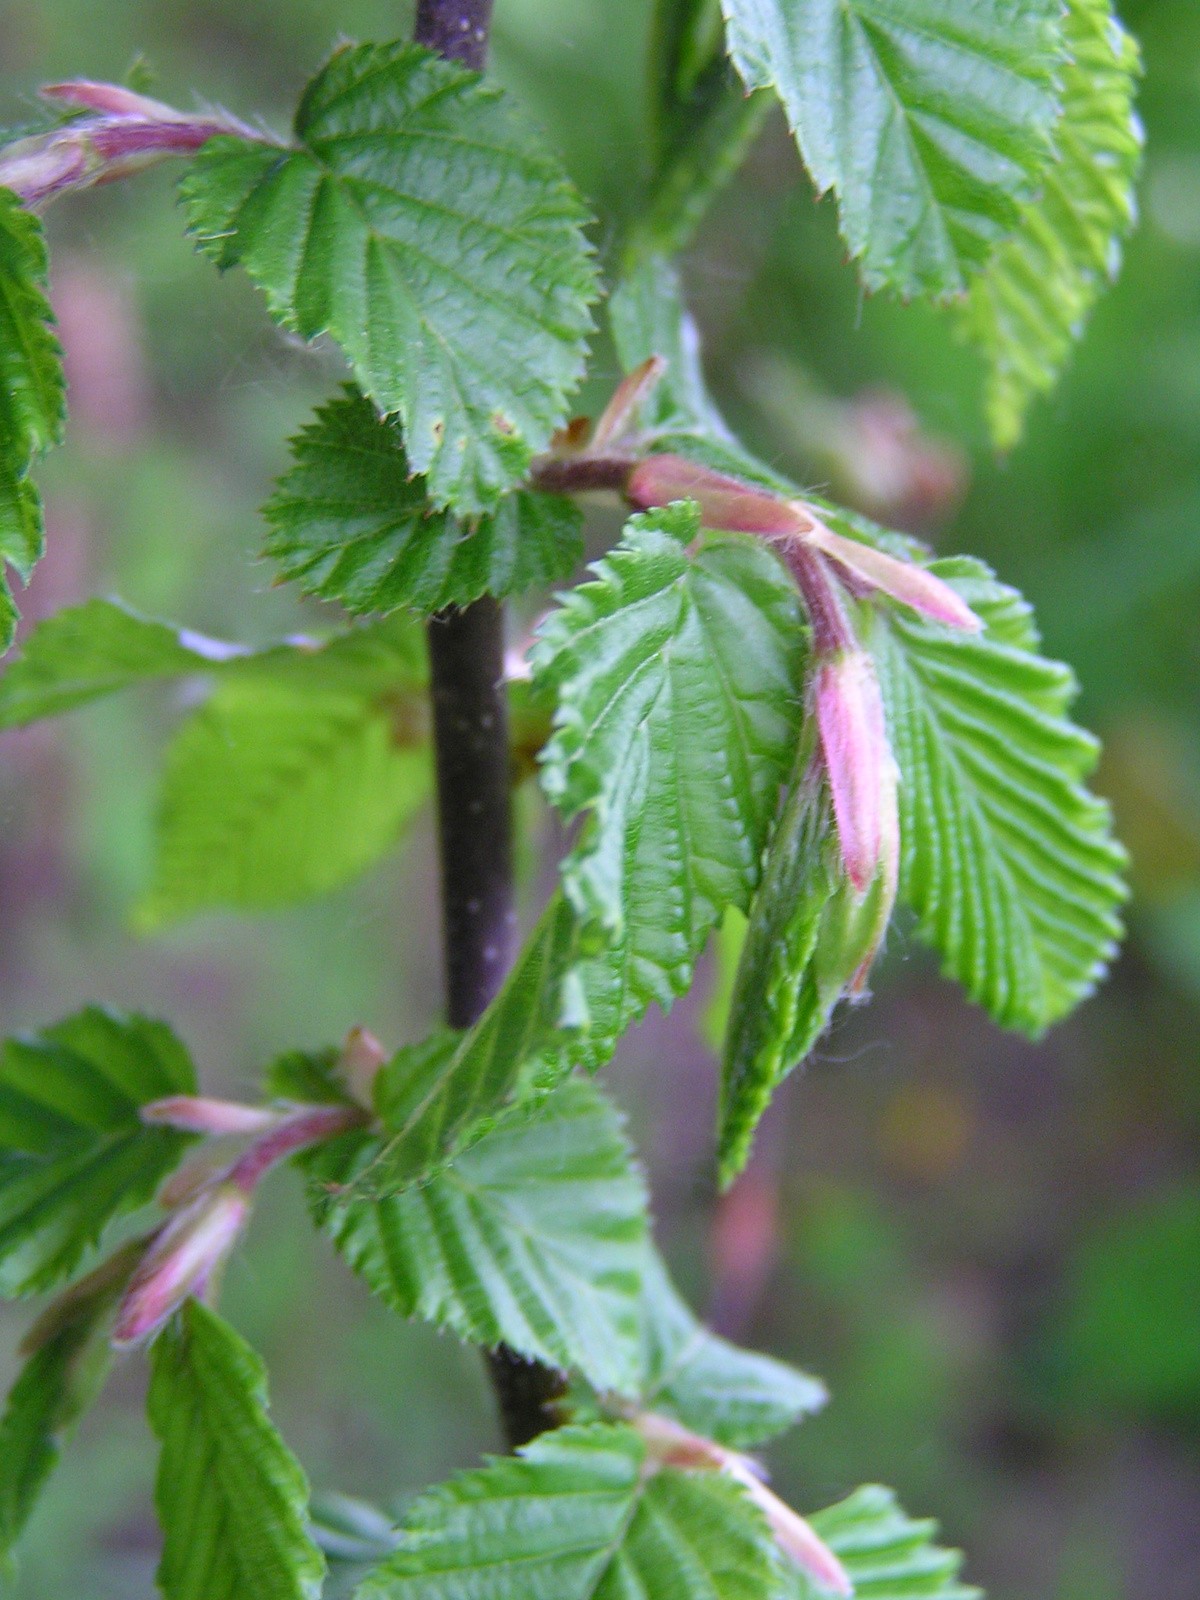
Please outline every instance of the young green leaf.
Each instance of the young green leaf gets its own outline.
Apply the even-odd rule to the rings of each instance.
[[[872,640],[900,777],[902,852],[900,894],[917,911],[921,933],[940,953],[945,969],[1000,1022],[1036,1037],[1091,992],[1113,954],[1120,929],[1124,853],[1111,836],[1109,809],[1082,785],[1096,758],[1096,741],[1066,717],[1076,687],[1069,669],[1039,656],[1029,606],[976,560],[957,558],[933,563],[932,570],[953,585],[986,625],[980,635],[958,635],[895,607],[877,611]]]
[[[111,1220],[149,1201],[162,1178],[174,1167],[191,1138],[167,1128],[145,1126],[138,1115],[143,1104],[169,1095],[195,1093],[195,1073],[185,1049],[163,1023],[92,1006],[37,1034],[11,1036],[0,1048],[0,1294],[40,1293],[71,1273]]]
[[[313,690],[265,678],[258,682],[237,678],[221,682],[205,705],[183,725],[168,753],[159,806],[155,879],[137,914],[142,927],[152,928],[202,910],[224,907],[267,911],[341,886],[394,846],[403,828],[425,802],[432,788],[424,704],[400,687],[378,694]]]
[[[696,1433],[738,1450],[763,1443],[821,1407],[828,1398],[824,1385],[817,1379],[768,1356],[741,1349],[701,1325],[676,1290],[657,1251],[649,1245],[642,1264],[643,1322],[643,1363],[640,1399],[644,1409],[668,1415]]]
[[[597,578],[565,595],[561,609],[543,624],[530,656],[536,689],[556,696],[553,737],[542,753],[542,786],[567,818],[591,812],[579,843],[563,863],[563,888],[580,917],[625,944],[629,988],[637,1004],[667,1004],[686,989],[709,931],[729,904],[745,908],[758,879],[762,848],[796,739],[802,642],[796,593],[781,567],[767,551],[738,536],[710,541],[694,556],[685,547],[699,532],[695,509],[678,506],[631,519],[621,544],[593,568]]]
[[[996,447],[1006,450],[1019,440],[1025,410],[1033,397],[1052,388],[1095,300],[1119,268],[1121,241],[1136,217],[1135,185],[1141,159],[1142,133],[1133,105],[1140,60],[1137,44],[1121,26],[1108,0],[1068,0],[1063,26],[1069,58],[1060,75],[1063,113],[1054,133],[1058,157],[1045,174],[1041,195],[1023,209],[1017,231],[1000,246],[986,273],[975,279],[958,315],[961,332],[981,349],[988,363],[987,411]]]
[[[648,251],[673,256],[686,246],[714,197],[737,170],[760,129],[772,101],[766,92],[747,95],[735,68],[726,56],[719,7],[711,0],[673,0],[655,6],[651,43],[651,112],[654,141],[654,173],[626,250],[626,269]]]
[[[891,286],[903,293],[954,294],[1018,222],[1021,203],[1033,197],[1051,152],[1059,42],[1057,0],[722,0],[731,55],[749,89],[773,85],[782,100],[808,170],[820,192],[835,190],[843,235],[869,289]]]
[[[890,1490],[872,1485],[858,1489],[845,1500],[807,1518],[813,1530],[838,1557],[854,1585],[855,1600],[983,1600],[982,1590],[958,1581],[963,1555],[934,1545],[938,1525],[930,1520],[914,1521],[904,1514]],[[821,1592],[797,1567],[789,1566],[793,1600],[821,1600]]]
[[[538,1098],[559,1083],[574,1064],[596,1065],[612,1047],[612,1039],[592,1037],[589,1018],[579,985],[568,981],[578,950],[576,921],[560,892],[554,896],[528,939],[501,989],[478,1023],[449,1048],[450,1036],[401,1053],[381,1071],[376,1087],[376,1099],[385,1136],[371,1163],[356,1176],[356,1192],[382,1198],[428,1178],[456,1154],[489,1131],[513,1104]]]
[[[112,1361],[107,1334],[110,1317],[125,1282],[144,1251],[144,1241],[132,1242],[53,1303],[26,1336],[19,1351],[26,1361],[10,1393],[0,1424],[0,1565],[7,1559],[34,1506],[40,1490],[57,1463],[63,1441],[99,1392]]]
[[[517,1457],[493,1461],[483,1469],[465,1473],[423,1496],[405,1519],[400,1546],[361,1587],[358,1600],[459,1600],[486,1595],[488,1600],[525,1600],[534,1595],[561,1600],[623,1600],[636,1594],[671,1600],[703,1595],[710,1600],[774,1600],[782,1587],[782,1565],[763,1518],[738,1485],[717,1472],[687,1472],[672,1468],[646,1473],[646,1448],[632,1428],[601,1426],[555,1430],[538,1438]]]
[[[304,592],[340,602],[352,613],[385,612],[404,605],[429,614],[451,605],[464,605],[485,592],[504,597],[566,577],[582,559],[582,515],[570,499],[520,490],[502,500],[495,511],[465,523],[430,506],[425,479],[412,473],[396,420],[381,419],[369,401],[351,389],[318,411],[315,420],[292,441],[294,463],[263,511],[271,527],[264,552],[275,559],[283,576],[297,580]]]
[[[71,710],[138,683],[188,675],[202,675],[285,685],[299,692],[347,691],[367,695],[425,683],[427,673],[423,640],[415,624],[401,616],[324,639],[302,639],[257,650],[142,617],[117,601],[96,599],[62,610],[37,625],[0,679],[0,728],[19,726]]]
[[[47,255],[41,223],[9,190],[0,188],[0,651],[9,648],[18,614],[4,570],[7,562],[25,582],[43,549],[44,538],[40,496],[28,475],[35,459],[61,439],[65,416],[65,391],[59,343],[51,330],[53,316],[46,293]]]
[[[654,354],[667,360],[666,372],[640,409],[647,441],[655,448],[681,454],[720,471],[791,494],[796,489],[751,455],[729,429],[708,392],[701,363],[699,333],[684,304],[677,269],[663,255],[647,255],[628,271],[609,300],[610,325],[623,370],[628,375]]]
[[[275,320],[308,340],[329,332],[343,347],[360,387],[383,413],[400,416],[411,469],[425,476],[431,502],[471,514],[490,509],[520,480],[533,454],[545,448],[582,373],[596,275],[582,232],[587,213],[557,165],[519,125],[504,95],[467,70],[411,44],[340,47],[304,92],[295,120],[296,147],[286,151],[234,138],[212,139],[197,156],[182,185],[192,231],[220,268],[240,263],[263,290]]]
[[[812,740],[803,740],[789,795],[773,835],[739,962],[724,1045],[718,1157],[721,1183],[728,1185],[746,1163],[755,1127],[778,1084],[809,1052],[828,1025],[835,1006],[860,977],[881,942],[891,910],[895,879],[881,873],[860,898],[843,869],[826,782],[819,768],[812,768]]]
[[[378,1138],[356,1133],[313,1151],[302,1162],[312,1181],[310,1197],[316,1219],[374,1291],[403,1316],[419,1316],[489,1348],[501,1344],[554,1367],[578,1371],[598,1389],[634,1393],[638,1374],[640,1271],[646,1224],[646,1195],[617,1115],[598,1089],[584,1081],[568,1081],[529,1115],[507,1119],[422,1185],[384,1199],[358,1196],[350,1186],[378,1152]],[[442,1047],[454,1049],[452,1034]]]
[[[162,1447],[154,1497],[165,1538],[157,1582],[166,1600],[318,1600],[325,1572],[325,1560],[311,1538],[307,1517],[308,1490],[302,1470],[287,1449],[267,1414],[265,1371],[259,1357],[227,1323],[196,1300],[190,1300],[154,1343],[147,1414]]]

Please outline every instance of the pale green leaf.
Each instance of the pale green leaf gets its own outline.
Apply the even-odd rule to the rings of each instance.
[[[431,501],[469,514],[488,509],[516,482],[565,416],[567,397],[580,380],[596,276],[581,230],[587,214],[557,165],[518,123],[504,94],[461,67],[410,44],[342,46],[309,85],[296,112],[296,146],[287,151],[231,137],[209,140],[182,183],[191,229],[219,267],[241,264],[264,292],[273,317],[308,340],[329,332],[343,347],[360,387],[384,413],[400,416],[411,469],[426,476]]]
[[[827,785],[821,769],[813,766],[814,747],[811,735],[801,741],[788,798],[772,837],[761,884],[754,901],[735,981],[724,1044],[718,1154],[720,1182],[727,1186],[746,1163],[757,1124],[778,1084],[809,1052],[826,1029],[834,1009],[881,943],[891,908],[891,895],[882,874],[860,898],[847,878],[841,862]]]
[[[53,315],[46,295],[47,255],[41,223],[9,190],[0,188],[0,652],[9,646],[18,615],[4,571],[9,563],[24,582],[43,551],[44,536],[40,497],[28,474],[36,458],[60,440],[65,419],[65,391],[59,344],[52,331]]]
[[[36,1323],[19,1347],[25,1362],[9,1394],[0,1425],[0,1565],[8,1558],[45,1482],[57,1464],[64,1441],[97,1396],[112,1362],[107,1333],[117,1298],[144,1249],[143,1241],[135,1241],[61,1296]]]
[[[92,1006],[39,1033],[9,1037],[0,1048],[0,1294],[40,1292],[71,1273],[111,1220],[149,1201],[162,1178],[175,1166],[191,1138],[169,1129],[142,1124],[140,1106],[167,1095],[196,1092],[194,1069],[183,1046],[163,1023]]]
[[[543,788],[567,818],[591,813],[579,843],[562,864],[564,889],[577,914],[625,945],[626,980],[636,1004],[668,1004],[689,985],[694,962],[727,905],[745,908],[758,880],[762,848],[796,740],[802,641],[796,592],[774,557],[746,538],[711,539],[693,556],[686,547],[699,531],[695,509],[678,506],[631,519],[622,542],[593,568],[596,578],[564,596],[561,608],[542,624],[530,658],[538,691],[555,695],[554,734],[541,755]]]
[[[858,1489],[846,1499],[807,1518],[813,1529],[839,1558],[854,1586],[855,1600],[983,1600],[983,1591],[958,1580],[963,1558],[959,1551],[942,1549],[933,1542],[939,1529],[933,1520],[912,1520],[900,1509],[891,1490],[872,1485]],[[791,1570],[794,1600],[822,1600],[823,1592],[793,1566]]]
[[[987,414],[996,447],[1006,449],[1017,442],[1029,401],[1053,386],[1094,302],[1119,269],[1122,239],[1136,219],[1135,184],[1141,159],[1142,133],[1132,105],[1140,66],[1137,44],[1119,23],[1108,0],[1067,0],[1064,33],[1069,59],[1061,74],[1063,115],[1054,132],[1058,158],[1047,171],[1039,197],[1023,209],[1016,233],[1002,244],[986,273],[976,278],[958,316],[961,332],[981,349],[988,363]]]
[[[297,580],[304,592],[342,603],[351,613],[386,612],[404,605],[429,614],[451,605],[464,605],[485,592],[503,597],[567,577],[582,557],[582,515],[570,499],[520,490],[504,498],[493,512],[462,523],[449,512],[431,509],[424,479],[412,473],[396,421],[380,418],[369,401],[352,390],[319,410],[315,421],[292,441],[294,463],[263,511],[271,527],[264,552],[277,561],[282,576]]]
[[[158,811],[154,881],[136,915],[147,929],[207,909],[271,910],[335,888],[351,879],[395,845],[405,825],[425,803],[432,786],[425,705],[401,687],[371,695],[330,689],[321,691],[266,679],[221,681],[206,704],[183,725],[168,752]]]
[[[307,1514],[308,1492],[304,1476],[268,1417],[264,1365],[247,1343],[215,1313],[191,1298],[154,1343],[148,1408],[151,1425],[162,1446],[154,1496],[165,1539],[157,1579],[165,1600],[318,1600],[326,1565],[310,1534]]]
[[[456,1478],[423,1496],[405,1519],[400,1546],[359,1589],[359,1600],[580,1600],[633,1600],[634,1595],[666,1600],[776,1600],[782,1584],[782,1566],[761,1515],[735,1483],[715,1472],[688,1473],[670,1468],[646,1474],[644,1446],[636,1433],[623,1426],[558,1429],[540,1437],[519,1454]]]
[[[142,617],[116,600],[97,599],[59,611],[33,628],[19,653],[0,677],[0,728],[19,726],[67,711],[139,683],[191,674],[288,685],[297,692],[348,691],[364,695],[423,685],[427,675],[424,645],[419,628],[403,616],[356,628],[330,638],[299,639],[257,650]]]
[[[532,1359],[581,1374],[599,1390],[636,1391],[639,1360],[639,1298],[647,1198],[616,1113],[597,1089],[586,1082],[568,1081],[531,1113],[504,1121],[425,1183],[381,1200],[353,1192],[354,1179],[377,1157],[379,1140],[370,1134],[351,1134],[306,1157],[314,1215],[348,1261],[387,1304],[404,1316],[419,1316],[482,1346],[505,1345]]]
[[[832,189],[837,197],[843,235],[869,289],[891,286],[906,295],[924,292],[946,295],[963,289],[969,275],[1018,224],[1021,203],[1033,197],[1051,152],[1050,133],[1056,113],[1055,74],[1060,52],[1058,0],[722,0],[731,55],[749,88],[773,86],[782,100],[808,170],[820,193]]]
[[[693,1431],[738,1450],[759,1445],[821,1407],[828,1397],[824,1385],[817,1379],[768,1356],[739,1348],[710,1331],[696,1318],[671,1283],[660,1256],[651,1245],[643,1263],[643,1367],[640,1399],[645,1409],[669,1415]]]
[[[1036,1036],[1091,992],[1113,954],[1120,931],[1124,853],[1112,838],[1109,811],[1082,783],[1096,761],[1097,742],[1067,719],[1076,688],[1070,669],[1040,657],[1027,603],[973,559],[958,558],[933,563],[932,570],[952,584],[987,626],[982,634],[967,636],[920,620],[897,606],[876,611],[872,637],[893,747],[899,764],[902,850],[900,894],[917,911],[920,932],[940,953],[944,967],[998,1022]]]

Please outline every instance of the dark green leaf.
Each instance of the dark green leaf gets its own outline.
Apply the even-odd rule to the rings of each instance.
[[[982,1590],[958,1581],[963,1557],[958,1551],[942,1549],[934,1544],[938,1524],[930,1520],[913,1521],[903,1513],[890,1490],[873,1485],[860,1488],[843,1501],[808,1518],[813,1529],[838,1557],[854,1585],[855,1600],[983,1600]],[[821,1600],[822,1592],[795,1567],[791,1568],[795,1600]]]
[[[112,1363],[107,1328],[119,1294],[144,1249],[144,1241],[135,1241],[61,1296],[37,1322],[23,1341],[20,1352],[26,1361],[9,1395],[0,1426],[0,1563],[8,1557],[29,1516],[44,1483],[58,1462],[62,1444],[83,1412],[92,1404]]]
[[[581,514],[570,499],[520,490],[502,500],[496,510],[466,523],[430,506],[425,480],[411,471],[397,422],[380,418],[369,401],[352,390],[319,410],[315,421],[291,442],[295,463],[264,510],[271,529],[264,547],[285,577],[297,580],[304,592],[341,602],[351,613],[385,612],[404,605],[428,614],[452,605],[463,605],[486,592],[502,597],[566,577],[582,558]]]
[[[738,1450],[761,1444],[821,1407],[828,1397],[822,1382],[768,1356],[741,1349],[708,1330],[695,1317],[671,1283],[660,1256],[651,1245],[643,1263],[643,1369],[641,1399],[644,1408],[673,1417],[689,1429]]]
[[[1018,223],[1021,202],[1032,198],[1051,153],[1050,133],[1056,113],[1055,77],[1060,51],[1058,0],[722,0],[731,54],[749,88],[774,86],[782,100],[806,165],[819,191],[836,191],[843,235],[869,289],[892,286],[904,293],[954,293]]]
[[[473,73],[409,44],[342,46],[307,88],[296,117],[297,147],[287,151],[228,137],[206,144],[182,184],[192,231],[221,268],[240,263],[264,291],[273,317],[308,340],[329,332],[343,346],[360,387],[384,413],[400,415],[412,470],[426,475],[431,501],[469,514],[488,509],[519,481],[533,454],[546,447],[581,373],[596,277],[581,230],[587,214],[557,165],[517,123],[504,96]]]
[[[41,223],[9,190],[0,188],[0,652],[10,645],[18,614],[3,569],[8,562],[25,582],[42,552],[44,539],[40,497],[28,475],[35,459],[61,439],[65,416],[65,392],[59,343],[50,328],[54,318],[46,295],[47,255]]]
[[[982,562],[959,558],[932,563],[932,570],[953,585],[986,625],[984,633],[966,636],[921,620],[897,607],[875,612],[873,643],[895,756],[899,764],[902,853],[900,893],[918,913],[920,932],[941,954],[945,969],[1001,1023],[1036,1036],[1091,992],[1112,956],[1119,933],[1124,853],[1112,838],[1109,809],[1085,790],[1083,780],[1096,761],[1097,743],[1066,716],[1077,689],[1070,669],[1039,656],[1029,608],[1015,591],[997,582]]]
[[[145,1103],[169,1095],[196,1092],[194,1069],[183,1047],[165,1024],[93,1006],[37,1034],[12,1036],[0,1047],[0,1294],[22,1294],[44,1290],[71,1273],[110,1220],[150,1200],[159,1182],[175,1166],[190,1136],[141,1123],[138,1110]]]
[[[162,1446],[155,1497],[165,1543],[157,1581],[167,1600],[318,1600],[325,1572],[325,1560],[311,1538],[307,1515],[308,1491],[304,1475],[267,1416],[265,1369],[256,1354],[226,1322],[192,1298],[152,1346],[152,1374],[148,1402],[149,1420]]]
[[[405,1520],[402,1544],[361,1587],[359,1600],[529,1600],[629,1600],[633,1595],[663,1600],[774,1600],[781,1586],[781,1565],[762,1517],[735,1483],[715,1472],[644,1471],[646,1450],[637,1434],[624,1426],[558,1429],[537,1439],[520,1454],[458,1477],[423,1496]]]
[[[689,985],[695,960],[726,905],[745,907],[758,880],[763,843],[795,745],[803,642],[796,593],[778,562],[760,546],[737,536],[711,540],[694,556],[685,547],[699,529],[695,510],[679,506],[631,519],[621,544],[594,568],[596,579],[565,595],[561,609],[544,622],[530,656],[536,688],[555,697],[554,735],[542,754],[542,785],[566,817],[591,812],[579,843],[563,863],[564,890],[578,914],[624,944],[628,987],[636,1004],[668,1004]]]
[[[425,1183],[384,1199],[359,1196],[347,1188],[378,1154],[378,1138],[351,1134],[305,1158],[316,1219],[373,1290],[402,1315],[422,1317],[480,1345],[509,1347],[552,1366],[578,1371],[600,1390],[636,1391],[639,1359],[639,1297],[647,1199],[617,1116],[595,1086],[577,1081],[564,1083],[530,1115],[509,1118]]]
[[[1067,0],[1063,32],[1070,58],[1061,73],[1063,115],[1054,132],[1058,158],[1047,171],[1040,196],[1024,208],[1017,231],[1001,245],[987,272],[975,280],[958,319],[964,335],[981,348],[988,362],[987,408],[993,439],[1000,449],[1017,443],[1029,400],[1053,385],[1096,299],[1118,270],[1121,242],[1136,216],[1135,184],[1141,160],[1142,134],[1133,106],[1139,59],[1137,43],[1122,28],[1108,0]]]

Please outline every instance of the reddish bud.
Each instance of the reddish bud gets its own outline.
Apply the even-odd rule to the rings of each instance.
[[[812,525],[812,518],[802,509],[770,493],[676,455],[651,455],[637,465],[630,476],[626,492],[631,502],[643,510],[690,498],[700,505],[702,527],[720,531],[739,531],[777,537],[804,535]]]
[[[205,1097],[173,1096],[143,1105],[140,1112],[141,1120],[147,1124],[168,1126],[182,1131],[211,1136],[232,1136],[262,1133],[276,1126],[283,1115],[278,1111]]]
[[[861,895],[876,877],[886,845],[890,851],[898,840],[895,764],[887,734],[879,685],[871,658],[861,649],[849,649],[818,664],[815,687],[816,714],[844,863],[852,885]]]
[[[641,406],[657,386],[667,368],[666,358],[653,354],[622,380],[597,422],[588,449],[597,452],[617,447],[629,432]]]
[[[248,1216],[249,1197],[236,1186],[224,1183],[202,1190],[163,1227],[133,1274],[121,1302],[113,1335],[114,1344],[126,1345],[141,1341],[156,1331],[191,1293],[200,1292],[234,1243]]]
[[[977,632],[983,625],[952,587],[927,569],[909,561],[900,560],[864,543],[836,534],[814,517],[806,537],[808,542],[835,560],[869,585],[936,621],[968,631]]]
[[[768,1488],[755,1462],[689,1430],[670,1419],[654,1413],[639,1413],[632,1421],[647,1446],[647,1455],[652,1466],[670,1466],[682,1470],[717,1470],[736,1480],[762,1512],[780,1549],[823,1589],[839,1596],[853,1596],[853,1586],[841,1562],[805,1521]]]

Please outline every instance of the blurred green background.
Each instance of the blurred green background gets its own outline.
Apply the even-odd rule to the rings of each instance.
[[[706,1033],[712,965],[687,1003],[632,1035],[612,1073],[653,1181],[660,1237],[694,1299],[726,1333],[793,1358],[829,1380],[834,1404],[771,1452],[777,1486],[806,1508],[879,1478],[969,1550],[968,1574],[1000,1600],[1188,1600],[1200,1595],[1200,288],[1200,9],[1195,0],[1127,0],[1122,12],[1145,48],[1143,223],[1061,389],[1033,410],[1028,441],[1001,463],[986,449],[976,363],[935,310],[861,298],[826,204],[816,202],[776,117],[684,264],[716,391],[749,442],[779,465],[951,550],[980,552],[1036,600],[1048,648],[1078,668],[1082,718],[1107,740],[1100,778],[1134,858],[1130,942],[1105,991],[1037,1048],[1003,1035],[937,976],[928,955],[898,928],[870,1007],[844,1018],[776,1104],[747,1177],[719,1209],[713,1201],[710,1134],[716,1060]],[[258,508],[285,459],[285,438],[337,381],[337,356],[298,348],[271,329],[243,278],[219,280],[183,239],[169,171],[66,202],[51,216],[55,290],[73,399],[67,445],[45,464],[49,553],[24,601],[30,618],[98,592],[214,634],[260,641],[317,618],[256,563]],[[190,1044],[210,1089],[247,1093],[272,1052],[334,1040],[361,1021],[392,1045],[418,1036],[436,1016],[439,975],[435,872],[428,818],[382,868],[348,890],[279,917],[203,919],[148,941],[129,932],[130,910],[147,883],[155,769],[178,703],[147,693],[0,739],[0,1019],[5,1030],[46,1023],[91,997],[168,1016]],[[489,1395],[472,1351],[386,1316],[306,1229],[291,1176],[275,1178],[227,1282],[226,1309],[269,1359],[276,1416],[316,1484],[389,1503],[499,1443]],[[282,126],[299,87],[337,34],[382,38],[409,31],[408,7],[373,0],[0,0],[0,121],[22,121],[37,82],[67,75],[118,77],[144,52],[162,98],[212,100]],[[546,128],[596,209],[603,253],[640,181],[648,0],[497,0],[494,69]],[[79,1434],[31,1526],[11,1592],[27,1600],[151,1596],[156,1544],[140,1362],[129,1360]],[[525,898],[546,892],[557,835],[533,796],[522,804]],[[0,1312],[0,1375],[7,1380],[30,1307]],[[615,375],[603,341],[582,409],[596,410]],[[594,554],[616,528],[601,516],[589,528]]]

